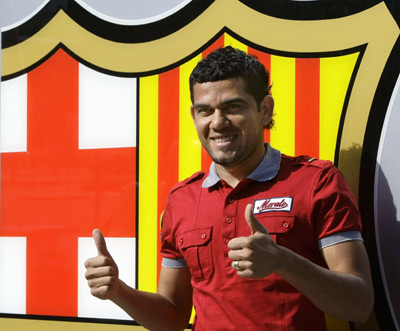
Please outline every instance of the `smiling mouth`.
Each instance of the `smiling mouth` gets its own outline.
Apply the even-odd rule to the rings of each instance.
[[[232,136],[219,137],[215,137],[211,139],[213,140],[217,143],[223,143],[232,141],[236,136],[237,135],[230,135]]]

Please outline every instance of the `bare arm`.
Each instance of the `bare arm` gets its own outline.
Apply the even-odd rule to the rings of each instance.
[[[182,330],[186,328],[189,322],[192,306],[192,289],[190,283],[190,273],[187,267],[183,268],[162,268],[160,278],[158,292],[154,293],[144,292],[133,289],[129,287],[120,280],[120,289],[115,296],[110,299],[124,310],[134,319],[143,326],[150,330]]]
[[[277,273],[289,282],[301,292],[307,296],[315,305],[323,311],[335,317],[360,323],[366,322],[372,310],[374,298],[368,259],[363,242],[359,241],[349,241],[331,246],[324,249],[323,253],[329,269],[323,268],[318,266],[306,259],[286,249],[283,254],[285,257]]]
[[[107,250],[103,236],[99,230],[94,230],[94,238],[98,251],[98,256],[88,260],[84,263],[87,269],[86,276],[92,295],[102,299],[109,299],[126,311],[130,316],[147,329],[152,330],[181,330],[185,329],[189,322],[192,306],[192,289],[190,281],[191,276],[188,268],[166,268],[162,267],[160,275],[159,285],[157,293],[152,293],[139,291],[130,287],[118,278],[118,268],[111,256]]]
[[[229,244],[230,249],[229,256],[232,260],[238,260],[240,268],[245,269],[237,272],[239,276],[249,278],[262,278],[272,273],[278,274],[290,283],[311,300],[321,310],[335,317],[361,323],[368,319],[373,305],[373,291],[368,259],[364,245],[361,241],[350,241],[328,247],[323,250],[323,254],[329,269],[321,267],[288,249],[275,244],[264,227],[252,214],[252,209],[248,206],[246,210],[246,219],[252,231],[252,236],[232,239]]]

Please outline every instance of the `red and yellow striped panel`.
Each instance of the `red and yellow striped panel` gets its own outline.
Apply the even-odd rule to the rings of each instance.
[[[179,67],[161,74],[140,79],[139,169],[139,289],[156,291],[160,261],[159,250],[159,220],[166,203],[169,190],[175,183],[188,177],[198,170],[207,170],[211,160],[200,144],[190,114],[189,76],[196,63],[210,52],[224,45],[231,45],[257,57],[271,73],[272,94],[275,100],[275,127],[270,131],[265,131],[265,141],[270,142],[272,146],[289,155],[307,154],[313,157],[334,160],[339,124],[349,84],[359,53],[328,58],[296,58],[268,54],[249,47],[226,34],[218,39],[205,51]]]

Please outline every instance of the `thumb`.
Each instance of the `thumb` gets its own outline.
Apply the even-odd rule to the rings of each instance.
[[[98,253],[99,257],[101,255],[106,256],[110,256],[110,255],[107,249],[106,243],[104,237],[102,233],[99,229],[95,229],[94,231],[93,229],[93,237]]]
[[[254,215],[253,212],[253,206],[252,204],[248,204],[246,207],[245,212],[245,218],[251,230],[251,234],[253,235],[254,233],[259,232],[267,234],[268,232],[266,228],[262,225]]]

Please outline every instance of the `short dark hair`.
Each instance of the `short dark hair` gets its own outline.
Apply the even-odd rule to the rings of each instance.
[[[210,54],[198,63],[192,72],[189,79],[191,101],[193,102],[193,86],[197,83],[214,82],[224,80],[231,78],[241,77],[245,80],[246,86],[246,92],[253,96],[258,106],[266,95],[270,94],[269,73],[262,63],[256,57],[249,55],[242,51],[230,46],[220,48]]]

